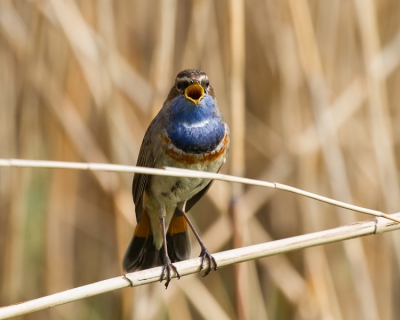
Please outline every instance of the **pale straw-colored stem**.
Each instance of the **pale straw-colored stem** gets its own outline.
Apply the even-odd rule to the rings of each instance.
[[[400,225],[384,218],[375,218],[377,219],[357,223],[350,225],[318,232],[293,237],[226,251],[213,254],[219,268],[233,264],[247,261],[301,249],[368,235],[386,232],[400,229]],[[136,272],[86,285],[40,298],[1,308],[0,309],[0,319],[5,319],[33,312],[107,292],[132,286],[133,287],[155,282],[159,281],[161,272],[161,267],[158,267],[150,269]],[[175,265],[179,271],[181,276],[198,273],[201,262],[200,257],[175,263]],[[396,213],[390,217],[400,219],[400,213]],[[177,277],[174,273],[172,277]]]
[[[94,163],[63,162],[59,161],[45,161],[31,160],[9,159],[0,159],[0,167],[28,167],[61,169],[74,169],[96,171],[127,172],[139,173],[152,175],[171,176],[183,177],[202,178],[233,182],[252,185],[277,189],[287,191],[347,209],[379,217],[383,217],[396,222],[400,223],[400,219],[391,215],[388,215],[382,212],[353,205],[332,199],[309,192],[282,184],[252,179],[238,177],[217,173],[212,173],[167,167],[160,169],[122,165]]]

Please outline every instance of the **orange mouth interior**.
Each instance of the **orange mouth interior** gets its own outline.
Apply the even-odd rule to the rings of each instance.
[[[185,93],[185,97],[190,100],[197,104],[198,104],[201,99],[202,99],[204,95],[204,91],[203,87],[196,83],[193,84],[186,88]]]

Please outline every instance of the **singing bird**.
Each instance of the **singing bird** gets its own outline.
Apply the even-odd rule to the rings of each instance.
[[[154,168],[173,167],[209,172],[218,172],[226,159],[229,147],[229,130],[218,107],[214,91],[205,72],[194,69],[187,69],[178,73],[175,82],[162,108],[150,124],[145,134],[138,157],[137,166]],[[166,277],[165,288],[170,284],[172,269],[180,279],[179,273],[173,263],[190,258],[191,247],[188,231],[189,226],[200,244],[202,261],[200,271],[204,268],[204,264],[207,259],[208,265],[205,275],[217,267],[216,262],[207,249],[186,214],[207,191],[213,182],[209,179],[148,175],[135,173],[132,188],[137,224],[123,260],[123,267],[128,272],[159,266],[163,266],[160,281]]]

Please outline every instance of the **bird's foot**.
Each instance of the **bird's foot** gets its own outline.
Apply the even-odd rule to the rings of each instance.
[[[176,267],[171,263],[171,262],[169,258],[165,264],[164,264],[161,275],[160,279],[160,283],[161,282],[166,278],[165,288],[167,289],[169,284],[171,280],[172,273],[172,269],[176,274],[178,279],[180,279],[180,275]]]
[[[204,277],[208,275],[212,269],[215,270],[217,270],[217,265],[216,261],[212,255],[211,255],[206,247],[203,247],[199,256],[200,258],[201,256],[201,261],[200,272],[203,270],[206,259],[208,263],[208,266],[205,272]]]

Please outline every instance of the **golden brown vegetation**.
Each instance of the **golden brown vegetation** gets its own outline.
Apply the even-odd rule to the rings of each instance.
[[[176,74],[184,68],[200,68],[207,72],[216,91],[220,107],[232,131],[231,153],[223,171],[227,173],[283,183],[343,201],[386,212],[399,211],[400,107],[400,2],[392,0],[319,1],[315,0],[184,1],[94,0],[13,1],[0,0],[0,158],[11,158],[135,164],[144,131],[167,95]],[[28,315],[24,319],[348,319],[397,319],[400,312],[399,296],[400,244],[398,231],[387,234],[304,250],[222,269],[204,278],[193,276],[173,281],[167,291],[159,284],[114,292]],[[0,168],[0,307],[122,274],[121,260],[135,224],[130,189],[132,175],[64,170]],[[190,212],[204,240],[212,252],[301,234],[351,223],[368,217],[288,193],[216,182],[208,195]],[[194,244],[193,257],[200,250]]]

